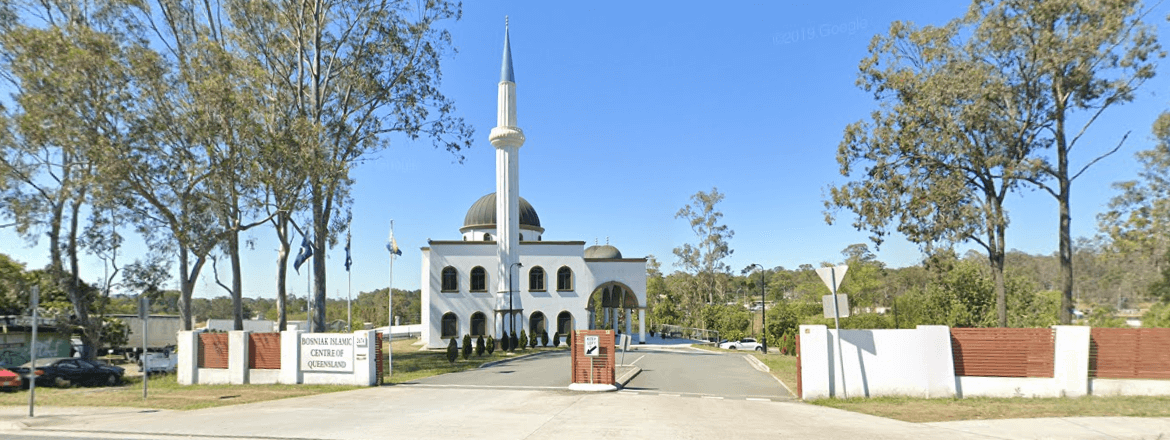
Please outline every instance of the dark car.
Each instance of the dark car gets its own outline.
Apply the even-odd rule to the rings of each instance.
[[[101,364],[77,358],[46,358],[37,360],[35,369],[36,385],[41,386],[99,385],[112,386],[120,384],[125,370],[120,367]],[[22,382],[26,387],[31,363],[27,363],[12,370],[25,378]]]

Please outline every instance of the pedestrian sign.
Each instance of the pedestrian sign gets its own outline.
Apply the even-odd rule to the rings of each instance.
[[[583,346],[585,355],[595,357],[599,355],[599,336],[595,335],[586,335],[584,338],[584,342]]]

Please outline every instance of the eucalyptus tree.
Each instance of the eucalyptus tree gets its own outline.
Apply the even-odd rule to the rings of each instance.
[[[454,115],[454,103],[440,92],[440,60],[453,50],[450,33],[439,26],[442,21],[461,17],[461,5],[445,1],[412,2],[393,0],[284,1],[280,0],[229,1],[227,10],[239,34],[239,50],[270,78],[273,105],[292,99],[286,108],[297,121],[292,124],[302,135],[296,141],[307,191],[308,229],[316,251],[313,255],[313,295],[318,306],[311,317],[317,325],[324,325],[326,285],[325,250],[335,244],[345,222],[334,221],[343,214],[352,182],[348,171],[370,153],[388,146],[390,133],[402,134],[408,139],[429,138],[434,146],[448,150],[461,160],[460,151],[471,146],[472,129]]]
[[[880,105],[868,121],[849,124],[837,153],[841,174],[854,180],[830,189],[825,220],[835,222],[835,210],[846,209],[856,215],[853,227],[871,232],[871,239],[878,247],[893,229],[920,246],[929,254],[961,242],[974,242],[986,250],[993,274],[999,324],[1007,325],[1004,273],[1005,234],[1009,219],[1004,204],[1007,194],[1032,175],[1027,159],[1036,142],[1036,131],[1027,121],[1037,118],[1035,110],[1014,96],[1022,92],[1016,72],[1002,71],[982,61],[988,53],[980,40],[964,39],[965,23],[957,19],[943,26],[917,28],[903,22],[892,23],[888,35],[875,36],[869,48],[870,55],[861,61],[858,86],[874,94]]]
[[[697,243],[686,243],[672,250],[677,258],[675,265],[692,276],[689,290],[682,295],[682,308],[690,325],[696,325],[702,322],[701,309],[705,293],[707,304],[714,304],[716,291],[722,298],[726,285],[720,281],[726,279],[719,276],[729,274],[730,268],[724,261],[734,253],[728,242],[734,235],[734,231],[721,222],[723,214],[716,207],[726,196],[715,187],[709,192],[700,191],[690,197],[691,201],[676,213],[675,218],[685,220],[697,239]]]
[[[1110,249],[1124,259],[1154,261],[1153,266],[1161,270],[1162,280],[1149,283],[1148,288],[1154,296],[1170,301],[1170,244],[1165,231],[1170,230],[1170,113],[1163,113],[1155,122],[1153,132],[1157,141],[1154,147],[1137,153],[1136,157],[1142,168],[1138,173],[1138,179],[1115,183],[1114,188],[1121,192],[1110,200],[1107,211],[1098,216],[1099,228],[1111,238]]]
[[[47,272],[53,283],[70,299],[70,323],[80,329],[85,347],[98,347],[103,332],[101,300],[81,280],[79,254],[82,250],[86,210],[95,200],[95,191],[99,190],[95,151],[126,142],[129,135],[125,118],[133,110],[133,84],[124,68],[129,56],[118,2],[86,1],[5,2],[5,14],[0,20],[0,73],[12,92],[12,108],[5,108],[0,118],[0,191],[0,215],[13,219],[18,234],[35,243],[42,234],[49,238],[50,263]],[[103,252],[102,246],[117,242],[114,238],[107,240],[88,240],[95,252]],[[83,356],[94,357],[93,350],[86,350]]]
[[[978,0],[971,7],[967,20],[977,24],[974,38],[985,41],[994,63],[1005,71],[1025,72],[1021,77],[1026,94],[1018,94],[1016,99],[1032,103],[1028,106],[1037,109],[1045,148],[1034,152],[1031,158],[1039,175],[1028,178],[1030,182],[1055,198],[1058,204],[1061,308],[1060,323],[1070,324],[1073,305],[1073,240],[1071,236],[1071,184],[1095,163],[1119,150],[1128,134],[1121,136],[1115,147],[1099,147],[1081,167],[1075,169],[1070,162],[1071,154],[1093,123],[1107,110],[1132,100],[1137,89],[1155,73],[1154,59],[1164,56],[1153,28],[1142,21],[1147,13],[1137,0],[1102,1],[1062,0],[1039,2],[1023,0],[998,1]]]

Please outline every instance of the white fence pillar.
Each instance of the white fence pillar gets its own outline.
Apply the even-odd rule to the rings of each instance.
[[[302,382],[302,374],[300,368],[300,338],[301,332],[297,331],[284,331],[279,333],[281,334],[281,367],[278,379],[278,383],[287,384],[298,384]]]
[[[249,331],[230,331],[228,334],[229,347],[228,366],[228,382],[231,384],[247,384],[249,370],[248,366],[249,360]]]
[[[934,325],[918,325],[917,330],[922,352],[922,360],[925,398],[952,397],[956,396],[956,387],[950,330],[948,326]]]
[[[1087,395],[1089,391],[1089,381],[1088,377],[1091,328],[1086,326],[1054,326],[1055,345],[1054,350],[1054,377],[1056,384],[1056,397],[1077,397]]]
[[[198,340],[199,334],[191,331],[180,331],[177,335],[178,362],[177,369],[177,379],[179,384],[184,385],[190,385],[198,383]]]
[[[831,397],[834,372],[831,367],[827,327],[823,325],[801,325],[798,330],[800,339],[801,384],[802,394],[800,398],[805,400]]]

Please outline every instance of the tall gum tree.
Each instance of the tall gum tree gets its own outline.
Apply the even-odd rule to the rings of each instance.
[[[1129,133],[1120,134],[1115,146],[1097,146],[1080,168],[1073,167],[1071,155],[1093,123],[1107,110],[1132,100],[1137,89],[1155,73],[1154,59],[1164,57],[1154,30],[1142,21],[1149,12],[1137,0],[1056,0],[1040,2],[1024,0],[995,1],[976,0],[964,20],[974,26],[973,39],[980,41],[988,55],[983,61],[1003,71],[1020,72],[1021,90],[1029,92],[1015,95],[1015,99],[1040,112],[1037,121],[1016,121],[1022,130],[1036,131],[1043,149],[1032,149],[1031,161],[1037,174],[1027,180],[1055,198],[1058,204],[1058,217],[1061,303],[1059,321],[1069,325],[1073,306],[1073,241],[1071,235],[1071,184],[1095,163],[1119,150]]]
[[[676,265],[692,276],[690,286],[681,298],[683,311],[688,325],[697,326],[703,322],[702,312],[705,294],[707,304],[715,304],[715,293],[722,300],[730,267],[723,261],[734,252],[728,242],[734,236],[734,232],[726,225],[721,223],[723,213],[716,208],[718,204],[726,196],[715,187],[709,192],[700,191],[690,197],[691,202],[677,212],[675,218],[685,220],[694,233],[697,243],[686,243],[672,250],[677,258]]]
[[[873,93],[880,106],[868,120],[848,125],[837,154],[841,174],[854,180],[830,188],[826,206],[826,222],[833,224],[838,209],[854,213],[853,227],[870,232],[872,240],[878,247],[892,230],[898,232],[930,254],[963,242],[974,242],[985,250],[992,268],[999,325],[1007,325],[1004,268],[1005,237],[1008,221],[1004,198],[1031,175],[1026,159],[1036,144],[1035,133],[1026,122],[1037,118],[1035,109],[1014,98],[1020,91],[1018,73],[1001,71],[981,60],[986,56],[978,41],[964,39],[964,22],[956,19],[944,26],[917,28],[908,23],[894,22],[887,35],[876,35],[870,45],[870,55],[860,62],[859,87]],[[1015,121],[1024,121],[1023,128],[1017,127]]]
[[[318,329],[324,327],[326,287],[325,250],[335,245],[345,223],[333,221],[344,212],[352,183],[349,170],[369,153],[387,147],[390,133],[399,133],[410,139],[429,138],[435,147],[446,149],[462,160],[458,153],[471,145],[473,130],[454,114],[454,103],[440,92],[440,60],[453,50],[450,33],[439,26],[442,21],[461,18],[461,5],[445,1],[412,2],[392,0],[286,1],[226,1],[228,13],[240,34],[240,49],[274,79],[273,87],[292,99],[290,111],[298,120],[296,126],[307,134],[298,141],[304,175],[311,241],[317,251],[312,255],[314,310],[311,318]]]
[[[34,241],[41,234],[48,236],[50,257],[48,275],[71,302],[70,323],[80,329],[85,347],[99,348],[103,330],[100,301],[81,279],[79,257],[82,247],[86,210],[92,206],[96,172],[94,151],[124,142],[128,132],[124,118],[132,104],[130,82],[123,66],[126,54],[119,31],[119,5],[98,1],[64,2],[46,1],[42,2],[7,2],[2,7],[9,13],[0,18],[0,73],[13,91],[13,108],[4,109],[0,142],[0,186],[0,215],[13,219],[18,233]],[[92,359],[95,350],[85,350],[82,355]]]

